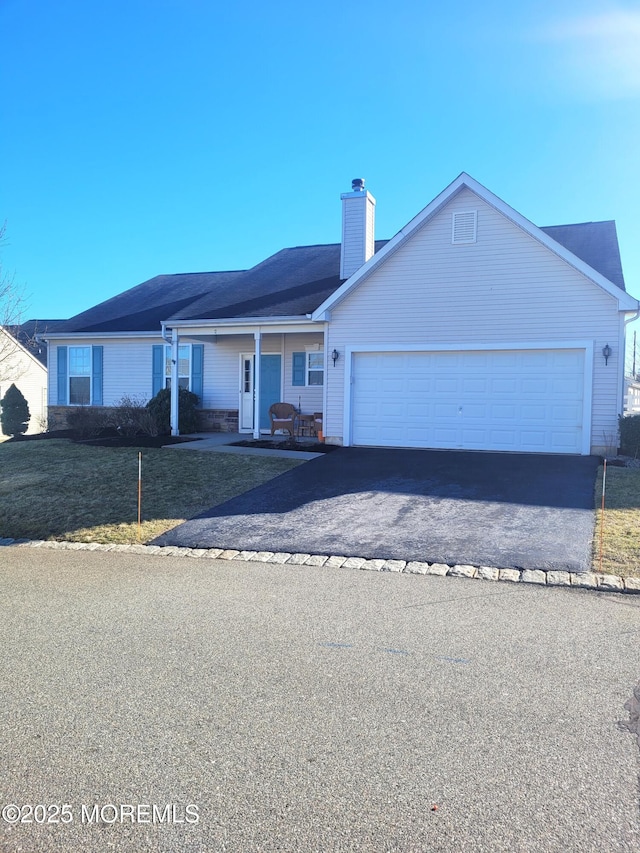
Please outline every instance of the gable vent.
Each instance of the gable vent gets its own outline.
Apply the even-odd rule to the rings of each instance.
[[[467,211],[465,212],[454,212],[452,218],[452,244],[466,244],[476,242],[477,228],[477,211]]]

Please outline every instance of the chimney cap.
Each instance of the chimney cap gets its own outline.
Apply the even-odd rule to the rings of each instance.
[[[356,178],[352,180],[352,192],[360,192],[364,191],[365,178]]]

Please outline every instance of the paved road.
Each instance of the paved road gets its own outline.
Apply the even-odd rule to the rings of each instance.
[[[630,716],[624,708],[640,678],[640,597],[443,578],[155,556],[0,548],[0,644],[4,657],[0,678],[0,803],[69,803],[72,823],[41,826],[32,823],[0,828],[2,853],[141,851],[305,851],[491,851],[631,851],[640,849],[638,778],[640,754],[635,736],[616,725]],[[177,805],[165,823],[149,823],[152,806]],[[82,805],[103,808],[103,823],[82,823]],[[144,805],[132,824],[129,810],[115,823],[112,805]],[[198,806],[199,824],[186,823],[186,805]]]
[[[292,470],[168,532],[157,540],[161,544],[339,555],[513,568],[577,571],[590,571],[594,513],[594,488],[598,457],[360,448],[344,448]]]

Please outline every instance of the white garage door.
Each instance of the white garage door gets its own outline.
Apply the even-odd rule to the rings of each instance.
[[[580,453],[582,449],[582,427],[584,384],[584,349],[559,349],[555,350],[356,353],[353,357],[352,412],[352,444],[359,445],[497,450],[535,452]]]

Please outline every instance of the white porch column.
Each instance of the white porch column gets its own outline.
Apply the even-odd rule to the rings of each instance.
[[[179,337],[177,328],[172,328],[171,356],[171,389],[170,416],[171,434],[176,436],[179,435],[179,366],[178,361],[179,347]]]
[[[261,331],[254,332],[255,348],[254,383],[253,418],[254,426],[253,435],[254,439],[260,439],[260,381],[261,341]]]

